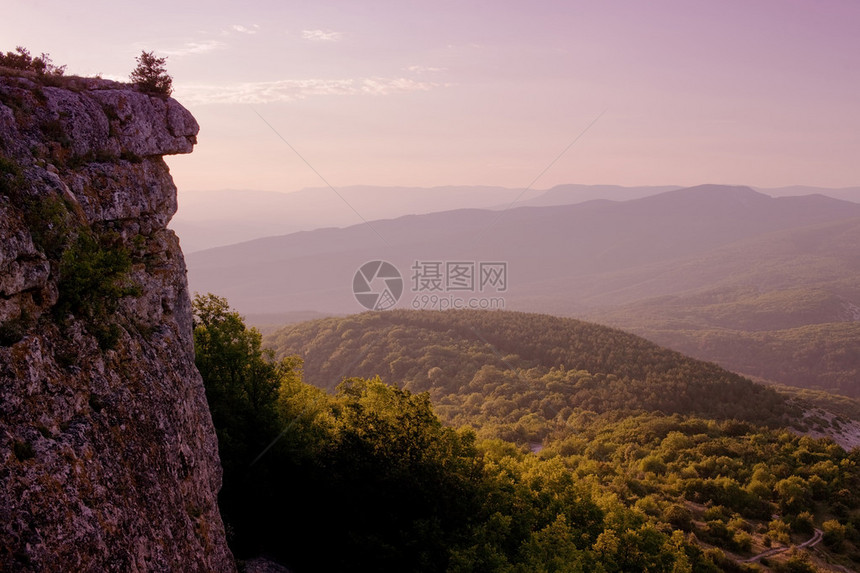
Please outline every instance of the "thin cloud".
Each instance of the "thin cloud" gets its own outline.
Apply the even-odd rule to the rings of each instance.
[[[255,24],[250,27],[245,26],[240,24],[231,25],[231,29],[235,31],[240,33],[252,35],[257,33],[260,25]]]
[[[319,79],[283,80],[264,82],[250,82],[226,85],[190,85],[176,86],[176,97],[181,101],[190,105],[211,104],[257,104],[287,102],[305,99],[312,96],[335,96],[366,95],[385,96],[430,90],[441,85],[429,82],[421,82],[406,78],[391,78],[373,77],[352,79]]]
[[[302,38],[313,41],[329,41],[331,42],[338,41],[342,38],[342,34],[339,32],[327,30],[306,30],[302,31]]]
[[[412,65],[405,68],[408,71],[419,74],[424,73],[430,73],[446,71],[448,69],[444,67],[431,67],[419,65]]]
[[[360,87],[359,91],[363,93],[377,95],[388,95],[418,91],[427,91],[437,84],[425,82],[419,82],[411,79],[403,78],[366,78],[360,81]]]
[[[217,40],[206,40],[208,41],[194,42],[187,42],[180,47],[170,50],[163,50],[163,54],[170,56],[182,56],[203,54],[222,49],[227,45],[225,43]]]

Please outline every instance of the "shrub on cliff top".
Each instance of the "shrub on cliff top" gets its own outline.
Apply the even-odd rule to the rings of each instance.
[[[140,56],[136,57],[137,65],[130,75],[130,79],[138,88],[147,93],[158,94],[169,96],[172,92],[172,78],[166,71],[166,57],[160,58],[156,57],[153,52],[142,51]]]
[[[55,66],[48,54],[44,53],[36,57],[32,57],[29,51],[25,47],[18,46],[14,52],[9,51],[4,54],[0,52],[0,67],[10,68],[16,70],[35,72],[38,76],[63,76],[66,66]]]

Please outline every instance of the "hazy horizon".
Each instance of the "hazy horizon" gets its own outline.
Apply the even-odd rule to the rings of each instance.
[[[808,194],[808,189],[818,189],[836,191],[851,191],[860,190],[860,185],[850,185],[834,187],[797,184],[771,187],[751,185],[741,183],[731,184],[718,181],[704,181],[697,184],[686,186],[676,185],[670,182],[645,185],[622,185],[610,181],[602,183],[586,184],[570,182],[561,183],[548,187],[532,187],[525,189],[531,194],[541,194],[559,187],[571,185],[619,187],[626,188],[649,187],[675,187],[680,188],[704,185],[717,185],[749,187],[760,192],[775,191],[788,191],[796,188],[799,194]],[[495,186],[477,184],[469,185],[462,184],[434,185],[427,186],[398,184],[382,185],[376,185],[361,183],[343,185],[338,188],[365,189],[395,189],[426,190],[450,188],[484,188],[488,190],[499,188],[510,190],[523,190],[523,187],[499,185]],[[328,187],[321,184],[286,190],[272,190],[236,187],[215,187],[206,189],[198,188],[180,190],[185,193],[251,192],[289,194],[313,191],[331,191]]]
[[[860,81],[852,60],[860,50],[860,4],[840,0],[817,6],[801,2],[728,2],[704,5],[673,1],[595,5],[583,2],[501,3],[489,7],[474,3],[352,3],[328,1],[301,6],[262,2],[249,6],[153,2],[136,6],[89,1],[73,6],[52,1],[13,5],[0,24],[6,51],[22,44],[35,53],[47,52],[70,73],[125,79],[142,48],[167,56],[176,96],[197,118],[203,128],[193,155],[168,159],[179,190],[241,188],[283,192],[315,187],[356,185],[409,186],[478,185],[549,188],[561,183],[690,186],[708,182],[766,187],[805,185],[835,188],[858,185],[856,161],[860,115],[856,102]]]

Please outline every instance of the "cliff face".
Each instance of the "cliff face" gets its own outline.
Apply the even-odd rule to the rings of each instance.
[[[128,86],[101,80],[65,79],[48,86],[24,77],[0,77],[0,571],[234,571],[215,498],[222,482],[216,440],[200,376],[194,367],[191,315],[184,261],[176,236],[166,226],[176,209],[176,190],[162,155],[191,152],[199,126],[177,101],[141,94]]]

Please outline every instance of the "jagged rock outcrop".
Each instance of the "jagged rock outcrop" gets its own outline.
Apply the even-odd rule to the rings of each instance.
[[[162,155],[191,152],[198,129],[195,119],[177,101],[141,93],[127,85],[93,79],[0,77],[0,571],[234,571],[216,501],[222,478],[216,439],[200,376],[194,365],[191,316],[184,261],[176,236],[165,227],[176,209],[176,189]]]

